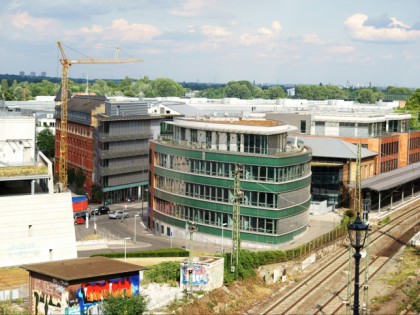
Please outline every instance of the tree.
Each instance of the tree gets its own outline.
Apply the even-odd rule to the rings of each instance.
[[[172,96],[183,97],[184,95],[184,89],[181,85],[174,81],[170,79],[166,78],[159,78],[152,82],[152,89],[153,89],[156,96],[161,97],[167,97]]]
[[[357,99],[356,97],[357,102],[362,103],[366,103],[370,104],[375,103],[375,96],[374,92],[370,89],[362,89],[357,92]]]
[[[231,81],[226,85],[224,89],[224,93],[225,97],[230,97],[242,99],[252,99],[254,96],[254,88],[250,82],[248,81]]]
[[[48,127],[39,132],[36,138],[36,145],[39,151],[43,152],[50,159],[54,157],[55,149],[55,137],[51,130]]]
[[[140,315],[147,311],[147,302],[144,297],[139,294],[129,297],[123,295],[115,296],[109,295],[102,303],[102,307],[106,315]]]
[[[76,174],[75,170],[72,168],[70,168],[67,170],[68,184],[72,185],[75,182]]]
[[[84,174],[82,169],[79,168],[75,173],[75,180],[74,182],[76,186],[76,193],[80,194],[84,193],[83,188],[84,183],[86,178],[85,174]]]
[[[285,98],[286,96],[286,94],[284,90],[280,87],[275,86],[273,87],[269,87],[267,90],[267,95],[268,99],[276,99]]]
[[[420,109],[420,89],[417,89],[409,98],[406,102],[405,108],[404,108],[398,111],[404,111],[404,112],[408,111],[411,115],[412,116],[410,124],[411,124],[411,127],[415,128],[419,128],[420,126],[420,115],[419,117]]]

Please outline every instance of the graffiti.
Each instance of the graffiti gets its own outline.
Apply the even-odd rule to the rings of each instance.
[[[73,287],[75,289],[69,288],[69,306],[66,310],[66,314],[93,314],[95,310],[100,306],[97,305],[109,296],[109,295],[116,296],[124,295],[128,297],[139,294],[140,284],[139,274],[135,276],[133,276],[122,278],[118,278],[87,283],[82,284],[79,286]]]
[[[188,264],[183,264],[181,268],[182,268],[182,272],[181,274],[182,280],[181,280],[183,284],[189,284],[189,279],[190,273],[191,271],[191,283],[194,285],[200,285],[207,284],[209,281],[209,277],[206,266],[197,264],[192,264],[191,270],[188,266]]]
[[[47,294],[43,292],[39,292],[34,290],[33,293],[35,302],[34,305],[34,313],[35,315],[40,314],[47,314],[52,313],[52,314],[56,313],[57,314],[61,313],[61,301],[59,298],[55,297],[50,294]]]
[[[64,281],[55,279],[52,280],[52,281],[56,291],[60,292],[61,293],[66,289],[64,288],[68,286],[68,283]]]

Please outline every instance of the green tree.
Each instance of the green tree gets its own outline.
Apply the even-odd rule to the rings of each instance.
[[[412,128],[420,128],[420,89],[416,89],[412,95],[407,99],[405,107],[396,111],[402,112],[406,112],[410,113],[412,118],[411,119],[410,124]]]
[[[36,139],[36,143],[37,149],[45,154],[50,159],[54,157],[55,149],[55,136],[49,128],[47,127],[37,134]]]
[[[254,96],[254,88],[252,85],[249,81],[230,81],[224,88],[224,93],[225,97],[229,97],[243,99],[252,99]]]
[[[69,168],[67,171],[67,174],[68,184],[71,185],[75,182],[76,174],[75,170],[73,168]]]
[[[365,103],[370,104],[375,103],[375,93],[370,89],[360,89],[359,91],[358,89],[356,101],[360,103]]]
[[[98,95],[109,95],[111,94],[111,90],[107,84],[107,82],[103,80],[96,80],[92,85],[90,88],[90,90],[94,92]]]
[[[282,87],[273,86],[275,87],[270,87],[268,88],[266,94],[267,92],[267,98],[270,99],[276,99],[285,98],[286,96],[286,94]]]
[[[155,95],[159,97],[167,97],[171,96],[182,97],[184,96],[184,89],[181,85],[174,81],[170,79],[166,78],[159,78],[152,82],[152,88],[154,92]]]
[[[85,181],[86,177],[82,170],[82,169],[79,168],[75,173],[75,180],[74,182],[76,186],[77,193],[82,193],[83,186]]]
[[[102,307],[106,315],[140,315],[147,311],[147,302],[144,297],[139,294],[129,297],[125,297],[124,295],[116,296],[108,296],[102,303]]]

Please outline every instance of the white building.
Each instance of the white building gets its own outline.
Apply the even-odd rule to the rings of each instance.
[[[77,254],[71,195],[70,193],[54,194],[52,164],[41,152],[35,154],[35,117],[31,115],[27,116],[16,113],[0,113],[0,214],[2,218],[0,222],[0,267],[14,266],[23,264],[75,258]]]

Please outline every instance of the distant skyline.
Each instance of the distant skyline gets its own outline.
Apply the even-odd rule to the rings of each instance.
[[[0,31],[2,42],[0,49],[1,73],[16,74],[23,70],[25,74],[46,72],[49,77],[61,77],[60,53],[56,41],[61,41],[68,59],[87,58],[113,58],[118,46],[120,58],[137,57],[145,60],[139,63],[104,65],[72,65],[68,77],[98,79],[122,79],[126,76],[136,79],[147,76],[151,79],[166,77],[179,82],[193,82],[226,83],[230,81],[245,80],[256,83],[289,84],[322,84],[366,86],[400,86],[419,89],[420,55],[420,0],[372,0],[368,1],[316,0],[263,0],[259,1],[243,0],[105,0],[97,1],[75,0],[36,1],[20,0],[2,0],[0,15]]]

